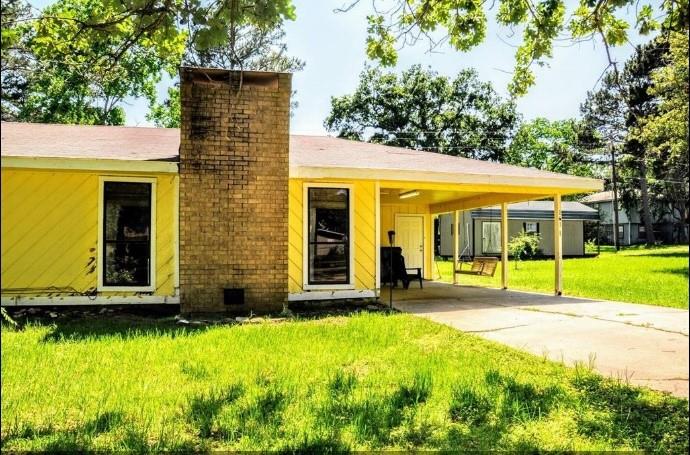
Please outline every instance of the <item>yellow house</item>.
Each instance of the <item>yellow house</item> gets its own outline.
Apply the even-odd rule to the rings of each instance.
[[[555,200],[554,247],[556,262],[554,290],[560,294],[560,200],[563,195],[602,190],[602,181],[450,156],[322,136],[289,136],[290,75],[182,68],[182,129],[170,129],[2,123],[2,305],[136,303],[182,304],[183,311],[278,310],[288,301],[378,297],[382,284],[381,250],[389,245],[388,231],[395,231],[394,244],[401,248],[407,267],[420,267],[425,279],[432,279],[434,215],[500,204],[505,218],[507,203],[550,198]],[[505,288],[508,284],[504,233],[502,254]]]

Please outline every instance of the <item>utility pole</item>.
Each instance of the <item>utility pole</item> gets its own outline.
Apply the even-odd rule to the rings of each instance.
[[[614,222],[613,237],[615,249],[618,251],[620,250],[620,240],[618,236],[619,230],[619,216],[618,203],[617,180],[616,164],[615,153],[615,148],[611,142],[610,144],[611,161],[612,171],[613,202],[613,212]]]

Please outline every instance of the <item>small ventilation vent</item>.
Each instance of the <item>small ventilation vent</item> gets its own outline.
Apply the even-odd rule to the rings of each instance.
[[[244,288],[224,288],[224,305],[231,306],[244,305],[245,302],[244,297]]]

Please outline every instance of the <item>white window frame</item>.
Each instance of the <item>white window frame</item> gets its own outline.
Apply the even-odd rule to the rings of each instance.
[[[156,185],[157,179],[153,178],[118,176],[99,176],[98,226],[97,263],[97,291],[152,292],[156,290],[156,213],[156,202],[157,196]],[[107,286],[103,284],[104,261],[104,240],[103,236],[104,220],[104,184],[108,182],[143,183],[151,183],[151,220],[150,243],[150,286]]]
[[[524,227],[525,233],[539,234],[540,233],[540,229],[539,222],[537,221],[525,221],[524,223]],[[536,229],[537,230],[528,230],[527,227],[528,224],[534,224]]]
[[[355,262],[354,258],[355,254],[355,245],[354,192],[354,185],[350,183],[319,183],[305,182],[303,185],[303,279],[302,289],[306,290],[351,290],[355,289]],[[339,188],[348,189],[349,233],[349,283],[345,284],[309,284],[309,193],[309,188]]]

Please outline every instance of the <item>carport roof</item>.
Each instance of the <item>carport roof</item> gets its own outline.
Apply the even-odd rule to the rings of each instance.
[[[460,184],[511,185],[556,188],[572,192],[588,192],[602,189],[602,181],[492,162],[324,136],[291,135],[289,152],[290,176],[296,178],[346,178]],[[180,131],[176,129],[137,127],[69,125],[2,122],[2,156],[33,158],[39,157],[139,161],[179,161]]]

